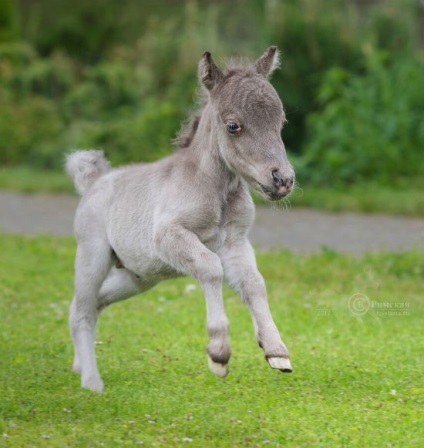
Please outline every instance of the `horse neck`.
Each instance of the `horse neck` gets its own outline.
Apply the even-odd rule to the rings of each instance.
[[[212,105],[208,102],[202,112],[197,131],[190,146],[190,150],[191,156],[195,158],[200,170],[212,180],[222,192],[230,191],[240,187],[241,183],[241,178],[229,168],[223,159],[220,153],[216,126],[217,126],[216,120],[214,116]]]

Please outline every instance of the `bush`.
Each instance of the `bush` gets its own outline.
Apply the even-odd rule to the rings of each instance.
[[[333,68],[329,70],[319,90],[319,99],[322,104],[322,110],[311,115],[308,120],[308,137],[303,162],[302,177],[318,184],[348,183],[373,180],[392,185],[401,178],[422,175],[424,168],[423,150],[424,146],[424,127],[423,115],[424,94],[423,83],[424,64],[422,59],[390,59],[386,53],[376,53],[371,51],[366,57],[366,73],[362,75],[354,75],[341,68]]]
[[[177,103],[170,98],[161,101],[154,97],[144,98],[141,108],[133,111],[123,109],[105,122],[74,122],[68,137],[68,150],[77,147],[99,147],[105,149],[108,158],[115,164],[121,164],[131,162],[151,162],[170,153],[172,149],[171,141],[178,130],[182,112],[176,107]]]
[[[394,57],[407,55],[412,58],[419,47],[419,38],[418,25],[422,10],[415,0],[400,0],[396,2],[382,1],[373,6],[359,8],[358,3],[338,0],[283,0],[285,1],[264,2],[265,7],[261,34],[270,42],[277,44],[281,50],[281,69],[275,73],[273,83],[283,100],[287,115],[288,123],[283,134],[284,140],[289,150],[298,154],[302,153],[306,137],[306,119],[309,114],[320,110],[322,104],[318,101],[316,94],[326,72],[334,66],[343,68],[347,72],[359,74],[364,72],[364,48],[371,46],[377,49],[389,51]]]
[[[392,58],[414,59],[417,52],[417,24],[420,12],[413,0],[385,1],[362,12],[356,9],[354,3],[340,0],[290,0],[231,2],[229,14],[229,2],[186,1],[183,8],[170,0],[159,0],[141,8],[136,0],[123,0],[118,4],[110,0],[83,1],[39,0],[20,8],[21,33],[28,41],[0,43],[0,114],[3,118],[1,148],[9,148],[1,158],[2,163],[21,164],[37,158],[37,164],[45,167],[55,165],[60,153],[74,147],[103,146],[114,161],[122,163],[139,160],[153,160],[171,151],[170,143],[192,103],[196,86],[196,65],[203,51],[210,50],[220,63],[224,56],[238,54],[256,57],[269,45],[278,43],[282,54],[281,70],[275,73],[273,83],[283,100],[289,122],[282,135],[289,152],[295,155],[306,175],[312,178],[308,163],[320,155],[312,140],[319,127],[314,121],[324,109],[324,116],[335,98],[323,96],[323,90],[355,90],[352,79],[360,79],[365,74],[383,82],[383,73],[371,75],[370,61],[365,60],[366,49],[386,49]],[[341,169],[342,182],[351,181],[353,174],[345,174],[344,155],[335,148],[331,165]],[[407,133],[402,115],[395,127],[396,139]],[[411,95],[402,100],[403,91],[395,85],[397,102],[409,104]],[[39,108],[43,109],[39,124],[33,116]],[[356,138],[377,139],[356,131]],[[353,131],[341,123],[338,132]],[[9,129],[7,124],[15,123],[20,132]],[[302,156],[307,138],[307,160]],[[8,7],[6,15],[10,24],[12,16]],[[395,74],[392,66],[390,77],[407,76]],[[384,95],[389,95],[390,87],[384,87]],[[342,142],[351,138],[346,136],[336,140]],[[367,149],[366,165],[372,151]],[[331,172],[330,177],[338,176],[338,172]],[[413,163],[405,156],[405,163]],[[306,133],[307,121],[310,138]]]
[[[19,34],[18,16],[17,11],[14,0],[0,0],[0,42],[12,42],[18,38]]]
[[[305,137],[305,124],[307,115],[317,110],[319,106],[316,101],[315,93],[326,70],[333,65],[342,66],[346,71],[358,72],[362,66],[362,56],[358,34],[357,15],[355,9],[347,3],[334,0],[319,0],[312,2],[305,0],[297,1],[289,0],[278,3],[268,20],[271,29],[270,34],[271,41],[276,43],[281,50],[281,69],[274,74],[273,83],[282,98],[286,112],[288,123],[283,134],[284,141],[290,152],[300,153],[303,148]]]
[[[65,55],[61,53],[55,53],[49,58],[40,58],[31,46],[27,44],[17,43],[0,45],[0,87],[18,101],[28,98],[33,95],[59,100],[68,92],[73,88],[76,83],[76,79],[74,71],[75,67],[73,61]]]
[[[7,165],[15,165],[24,164],[35,167],[58,168],[62,163],[62,155],[60,149],[60,137],[64,127],[59,115],[52,102],[40,97],[33,97],[26,101],[19,103],[6,100],[0,101],[0,164]]]

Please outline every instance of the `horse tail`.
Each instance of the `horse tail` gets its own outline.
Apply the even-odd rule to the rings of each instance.
[[[99,150],[84,150],[82,151],[76,151],[66,156],[66,172],[73,180],[76,189],[79,194],[83,195],[99,177],[105,174],[111,170],[109,162],[105,159],[103,151]]]

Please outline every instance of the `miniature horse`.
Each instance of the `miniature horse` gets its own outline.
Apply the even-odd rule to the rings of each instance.
[[[70,328],[75,348],[74,371],[81,374],[82,386],[95,391],[102,391],[103,384],[97,368],[94,347],[96,321],[102,309],[115,302],[126,299],[149,289],[162,280],[190,274],[199,282],[206,298],[208,342],[207,348],[209,368],[216,376],[225,377],[228,373],[228,363],[230,358],[229,323],[224,308],[222,285],[224,279],[239,293],[250,310],[258,343],[271,367],[286,372],[292,371],[288,350],[282,341],[269,309],[264,281],[256,266],[255,254],[246,236],[254,219],[254,205],[248,190],[249,186],[271,201],[277,201],[291,192],[294,184],[294,171],[287,158],[280,131],[286,119],[282,104],[268,78],[278,64],[277,47],[271,47],[254,63],[229,66],[223,71],[216,65],[209,52],[204,53],[198,67],[199,80],[203,90],[203,103],[176,141],[178,149],[169,156],[154,163],[131,165],[112,170],[101,151],[77,151],[68,156],[66,168],[82,198],[76,212],[74,228],[78,245],[75,264],[75,294],[70,310]]]

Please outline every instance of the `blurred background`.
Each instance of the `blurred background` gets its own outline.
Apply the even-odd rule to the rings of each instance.
[[[72,191],[72,183],[62,174],[64,154],[75,148],[102,148],[113,164],[156,160],[172,151],[172,141],[195,101],[197,63],[204,50],[210,50],[218,63],[230,56],[258,57],[269,45],[277,44],[281,52],[281,69],[275,73],[272,81],[283,101],[288,120],[282,135],[291,161],[295,166],[300,187],[291,198],[292,206],[304,205],[327,209],[424,215],[424,4],[418,0],[375,1],[357,0],[222,0],[218,1],[186,0],[90,0],[0,0],[0,187],[24,191]]]

